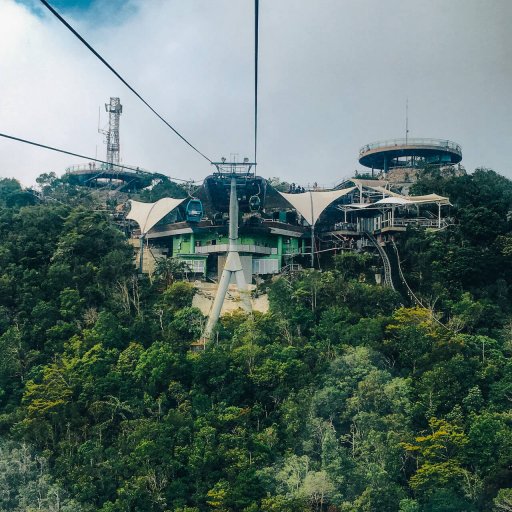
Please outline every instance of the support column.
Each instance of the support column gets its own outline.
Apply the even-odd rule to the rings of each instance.
[[[145,238],[143,234],[141,234],[140,238],[139,257],[139,273],[142,274],[143,272],[143,258],[144,246],[144,242]]]
[[[314,223],[311,227],[311,268],[314,268],[314,263],[315,245],[315,234]]]
[[[228,288],[231,277],[231,272],[227,271],[226,268],[228,264],[228,260],[227,258],[221,277],[212,308],[210,312],[207,324],[203,336],[205,344],[210,338],[220,315],[225,296]]]
[[[282,266],[283,248],[283,242],[282,235],[278,235],[277,245],[278,265],[278,270],[280,270]]]
[[[227,259],[222,273],[217,292],[202,338],[204,343],[208,342],[217,324],[229,285],[232,276],[235,276],[243,308],[247,313],[251,313],[252,309],[249,292],[243,271],[241,260],[237,249],[238,237],[238,200],[236,186],[236,177],[232,176],[231,180],[230,197],[229,226],[229,243]]]
[[[440,230],[441,226],[441,203],[438,203],[438,227]]]
[[[313,202],[313,198],[311,190],[310,191],[310,195],[311,215],[311,268],[314,268],[314,264],[315,242],[315,230],[314,228],[315,224],[314,209]]]
[[[195,236],[193,232],[190,235],[190,254],[195,254]]]

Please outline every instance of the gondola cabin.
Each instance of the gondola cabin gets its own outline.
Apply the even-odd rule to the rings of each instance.
[[[261,205],[261,201],[258,195],[254,195],[250,197],[249,201],[249,205],[250,211],[255,212],[260,210]]]
[[[198,222],[202,219],[203,213],[203,207],[202,203],[199,199],[193,198],[188,203],[186,209],[186,218],[187,222]]]

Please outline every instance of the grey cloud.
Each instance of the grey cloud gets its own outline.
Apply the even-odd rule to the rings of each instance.
[[[476,0],[260,0],[260,92],[259,173],[299,182],[335,183],[358,168],[357,153],[360,146],[377,139],[403,136],[405,99],[409,97],[410,135],[453,139],[463,145],[464,163],[469,170],[485,165],[511,177],[512,171],[508,162],[512,108],[509,95],[512,74],[511,35],[506,25],[512,14],[512,3],[507,0],[482,1]],[[213,159],[236,152],[241,157],[253,155],[253,0],[128,1],[120,21],[102,11],[109,3],[99,1],[87,15],[72,14],[72,22],[137,89],[190,140]],[[186,178],[201,178],[210,172],[209,165],[180,141],[62,27],[48,16],[38,17],[12,0],[0,0],[0,30],[4,41],[0,53],[0,130],[87,154],[104,154],[104,147],[96,129],[98,109],[110,96],[120,96],[125,109],[121,121],[122,161]],[[41,171],[61,171],[76,160],[0,140],[0,175],[17,177],[30,184]]]

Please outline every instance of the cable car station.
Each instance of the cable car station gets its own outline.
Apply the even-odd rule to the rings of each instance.
[[[320,268],[331,255],[344,250],[363,250],[387,243],[396,234],[407,229],[410,224],[432,229],[442,229],[450,223],[447,211],[449,199],[435,194],[412,196],[399,193],[384,176],[378,179],[348,178],[331,190],[314,189],[296,193],[278,191],[267,180],[251,172],[249,163],[223,162],[203,183],[193,196],[186,199],[163,199],[153,204],[151,211],[154,222],[148,225],[142,212],[147,210],[147,203],[131,202],[131,210],[127,217],[137,222],[133,231],[134,240],[144,238],[147,249],[145,271],[150,273],[156,257],[170,257],[182,259],[187,263],[191,275],[198,279],[216,282],[220,280],[229,250],[230,193],[233,180],[236,184],[236,194],[238,207],[236,249],[239,254],[247,283],[252,283],[260,277],[280,273],[290,265]]]

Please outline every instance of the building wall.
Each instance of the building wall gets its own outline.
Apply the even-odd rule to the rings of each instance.
[[[276,254],[255,254],[254,257],[261,259],[274,259],[278,260],[278,269],[281,269],[283,255],[299,253],[302,247],[301,240],[297,238],[271,234],[242,234],[239,238],[239,244],[261,246],[276,249]],[[174,236],[172,240],[172,257],[183,257],[186,255],[196,254],[196,247],[201,246],[228,244],[229,240],[227,234],[220,234],[214,231],[203,233],[193,233]]]
[[[252,255],[241,255],[240,258],[246,283],[251,284],[252,282]],[[219,282],[227,259],[226,253],[218,255],[218,273],[217,278]],[[236,284],[236,280],[235,275],[231,276],[230,284]]]
[[[149,249],[145,244],[143,255],[143,272],[151,275],[154,271],[156,266],[156,260],[166,256],[164,252],[161,248],[153,247],[152,245]],[[130,243],[134,248],[134,261],[137,267],[139,267],[140,261],[140,239],[129,239]]]

